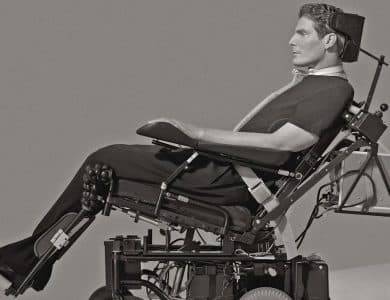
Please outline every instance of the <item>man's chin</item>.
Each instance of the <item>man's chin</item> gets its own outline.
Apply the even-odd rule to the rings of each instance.
[[[310,67],[310,63],[306,62],[297,61],[293,60],[292,62],[294,67],[299,68],[303,68]]]
[[[312,60],[309,61],[305,60],[307,61],[297,59],[293,59],[292,62],[293,66],[297,68],[312,68],[316,66],[317,64],[317,62]]]

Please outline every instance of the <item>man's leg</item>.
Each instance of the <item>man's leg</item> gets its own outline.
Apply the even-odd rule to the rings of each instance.
[[[192,154],[192,150],[169,151],[160,147],[145,145],[113,145],[100,149],[89,156],[85,161],[63,193],[33,231],[32,236],[4,247],[0,248],[0,274],[6,275],[14,282],[18,282],[28,274],[39,259],[35,256],[33,247],[36,240],[63,216],[67,213],[72,212],[78,213],[81,209],[81,200],[84,173],[87,166],[93,166],[97,164],[105,164],[114,170],[117,177],[158,186],[174,172],[176,168]],[[233,171],[226,169],[226,165],[222,166],[200,156],[189,170],[173,183],[172,190],[186,196],[203,201],[221,204],[234,200],[242,203],[246,201],[247,190],[245,185]],[[38,273],[34,282],[33,289],[42,290],[50,277],[52,266],[54,259]],[[15,274],[2,272],[2,267],[11,268]]]
[[[131,146],[123,145],[113,145],[98,150],[92,154],[87,158],[65,190],[37,226],[30,237],[5,246],[0,249],[0,273],[16,285],[20,284],[24,277],[28,274],[38,261],[38,257],[35,255],[33,246],[36,240],[43,234],[64,215],[70,212],[74,212],[78,213],[81,209],[81,201],[83,181],[83,177],[87,166],[93,166],[96,164],[105,164],[109,166],[113,165],[120,175],[126,174],[126,169],[132,167],[129,162],[132,152],[138,151]],[[33,286],[34,289],[39,290],[43,289],[50,277],[53,263],[56,261],[52,260],[38,273]]]

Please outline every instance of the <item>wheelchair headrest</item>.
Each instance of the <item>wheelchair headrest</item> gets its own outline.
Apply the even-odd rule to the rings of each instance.
[[[360,45],[361,41],[364,22],[365,18],[356,14],[342,13],[336,13],[331,16],[329,24],[330,27],[337,32],[343,35],[346,39],[343,50],[341,56],[340,56],[343,62],[353,62],[357,61],[360,49]]]

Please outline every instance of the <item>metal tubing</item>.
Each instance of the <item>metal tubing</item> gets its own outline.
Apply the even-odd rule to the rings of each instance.
[[[335,213],[352,214],[358,215],[371,216],[377,216],[386,217],[390,217],[390,213],[386,213],[372,212],[366,212],[354,211],[339,209],[340,210],[336,210]]]
[[[165,181],[161,183],[161,189],[158,200],[157,201],[154,212],[154,215],[157,216],[159,215],[159,211],[161,207],[164,196],[168,188],[171,183],[172,182],[186,170],[187,170],[192,161],[197,158],[199,154],[195,151],[191,156],[176,169]]]
[[[346,194],[345,198],[342,201],[339,207],[336,211],[343,208],[344,207],[346,203],[363,174],[373,157],[376,153],[375,149],[371,148],[371,150],[368,156],[368,157],[363,164],[355,180],[352,184],[347,193]],[[374,153],[372,152],[373,150],[374,152]]]
[[[290,194],[281,193],[279,200],[281,204],[275,209],[263,217],[257,225],[256,223],[253,227],[252,232],[256,233],[258,231],[267,223],[272,220],[274,220],[285,213],[293,203],[294,203],[323,178],[328,172],[336,167],[340,163],[348,157],[352,152],[361,147],[366,145],[366,142],[362,140],[358,140],[351,145],[334,159],[325,167],[320,170],[311,177],[310,177],[294,191]]]
[[[386,186],[388,192],[390,195],[390,179],[386,169],[385,168],[380,158],[376,155],[375,154],[375,159],[379,170],[382,176],[384,182]]]
[[[381,59],[376,56],[365,50],[361,48],[360,47],[360,51],[367,55],[368,56],[374,59],[375,60],[379,61]],[[388,66],[388,63],[384,62],[382,63],[387,66]]]
[[[174,280],[173,284],[173,288],[170,296],[175,297],[176,297],[180,294],[180,290],[184,274],[185,268],[185,266],[179,266],[177,269]]]
[[[378,63],[374,76],[369,92],[367,98],[364,108],[365,111],[368,111],[373,97],[380,74],[381,73],[382,65],[385,64],[384,60],[385,56],[381,55],[378,61]]]
[[[113,257],[112,264],[113,275],[112,286],[113,286],[112,293],[116,295],[120,293],[120,280],[119,257],[120,253],[117,251],[113,251],[112,256]]]

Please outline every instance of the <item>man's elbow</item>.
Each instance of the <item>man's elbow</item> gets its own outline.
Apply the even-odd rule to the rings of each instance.
[[[275,149],[278,149],[284,151],[298,152],[308,148],[312,146],[317,143],[318,139],[318,137],[307,138],[303,139],[297,138],[292,137],[291,139],[281,140],[275,141],[274,146]]]
[[[298,152],[306,149],[312,146],[317,143],[319,139],[317,136],[313,135],[312,137],[307,138],[303,140],[301,140],[293,145],[293,150],[290,151],[297,152]]]
[[[273,133],[274,143],[275,149],[294,152],[298,152],[308,148],[314,145],[319,140],[318,136],[299,127],[293,124],[289,123],[284,126]]]

